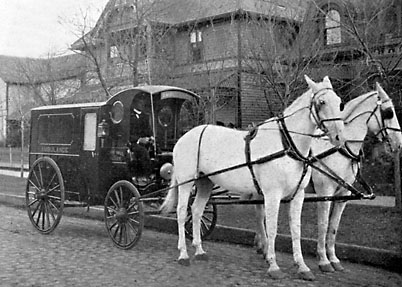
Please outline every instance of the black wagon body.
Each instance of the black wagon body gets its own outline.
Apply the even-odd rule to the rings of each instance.
[[[105,205],[105,222],[114,243],[121,248],[131,248],[137,241],[142,227],[137,216],[143,213],[141,195],[166,187],[169,182],[173,146],[185,130],[187,122],[183,120],[183,105],[185,101],[194,102],[199,97],[192,92],[178,87],[154,85],[137,87],[123,90],[104,102],[47,106],[31,109],[31,132],[29,156],[30,172],[28,176],[26,192],[26,202],[29,216],[33,224],[40,232],[49,233],[58,225],[64,207],[68,205]],[[152,169],[152,181],[144,186],[137,186],[132,182],[136,175],[130,167],[129,147],[130,135],[130,113],[133,101],[138,97],[142,97],[146,100],[145,111],[149,116],[153,134],[154,142],[149,150]]]

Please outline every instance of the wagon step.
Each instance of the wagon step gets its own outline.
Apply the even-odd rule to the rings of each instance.
[[[64,207],[88,207],[88,203],[84,202],[76,201],[66,200],[64,203]]]

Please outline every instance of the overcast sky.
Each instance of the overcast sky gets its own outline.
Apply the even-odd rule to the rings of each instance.
[[[46,57],[50,54],[61,53],[68,51],[68,47],[77,39],[77,33],[79,30],[76,25],[71,23],[84,22],[84,14],[87,13],[92,19],[92,23],[97,20],[108,0],[0,0],[0,55],[5,55],[23,57]]]

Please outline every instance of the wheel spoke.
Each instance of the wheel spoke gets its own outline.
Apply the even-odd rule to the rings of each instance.
[[[110,201],[112,202],[116,209],[120,208],[119,207],[113,199],[112,197],[109,197]]]
[[[140,223],[140,222],[132,218],[128,218],[128,222],[133,223],[137,225],[141,224]]]
[[[57,184],[56,186],[49,190],[48,190],[47,194],[52,192],[61,186],[59,185],[61,184]],[[59,189],[58,191],[60,191]]]
[[[38,185],[43,186],[42,183],[42,179],[39,179],[35,169],[35,167],[32,171],[33,174],[38,184]],[[40,190],[40,188],[37,189]]]
[[[127,214],[131,216],[132,215],[138,215],[139,213],[139,212],[138,210],[131,212],[130,212]]]
[[[45,202],[44,204],[45,210],[46,218],[48,225],[49,229],[51,227],[51,223],[49,213],[50,215],[50,211],[49,208],[48,203]]]
[[[37,204],[32,214],[31,212],[32,215],[32,219],[34,217],[36,213],[39,209],[40,205],[41,207],[41,203],[39,200],[38,203],[39,201],[38,206]]]
[[[32,180],[28,179],[30,180],[28,180],[31,185],[38,191],[40,191],[40,188],[34,184]]]
[[[137,200],[136,200],[132,203],[131,203],[127,209],[129,211],[130,210],[138,204]]]
[[[110,214],[110,218],[114,217],[116,213],[116,210],[113,208],[108,206],[107,209],[108,210],[108,214]]]
[[[38,206],[39,213],[38,214],[36,221],[36,226],[40,226],[38,225],[39,223],[39,221],[41,217],[42,209],[42,204],[44,203],[40,202]]]
[[[128,220],[127,224],[131,229],[133,232],[135,238],[135,236],[138,232],[138,228],[135,227],[137,226],[133,226],[133,225],[130,220],[129,222]]]
[[[43,188],[43,177],[42,170],[40,166],[40,162],[38,165],[40,180],[40,184]]]
[[[121,204],[119,196],[116,189],[114,191],[115,196],[117,200],[118,205],[117,206],[117,207],[121,207]]]
[[[47,191],[52,184],[54,179],[56,178],[57,174],[56,172],[55,172],[49,182],[46,189]],[[49,191],[50,193],[50,190]]]
[[[31,206],[39,201],[38,199],[34,199],[33,201],[28,204],[28,207],[32,207]]]
[[[49,204],[53,206],[52,207],[57,211],[58,214],[59,212],[59,208],[55,205],[54,204],[51,200],[49,200]]]
[[[112,223],[108,229],[109,229],[110,232],[116,225],[117,223],[118,225],[118,223],[117,219],[113,224]]]
[[[53,209],[55,209],[58,215],[59,213],[57,208],[50,200],[48,203],[49,207],[48,205],[49,212],[53,219],[53,221],[56,221],[56,219]]]

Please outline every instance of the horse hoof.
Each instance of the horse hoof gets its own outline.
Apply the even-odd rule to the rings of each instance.
[[[334,267],[330,264],[326,264],[322,265],[319,265],[320,272],[321,271],[327,273],[331,273],[335,272],[335,271]]]
[[[341,271],[341,272],[345,270],[345,269],[341,264],[340,262],[331,262],[332,267],[337,271]]]
[[[315,278],[314,274],[310,271],[305,271],[303,272],[298,272],[298,278],[306,281],[314,281],[315,279]]]
[[[268,271],[268,274],[271,279],[278,280],[283,279],[287,277],[287,275],[280,270],[275,270],[273,271]]]
[[[210,260],[209,259],[208,255],[205,253],[201,254],[199,254],[195,255],[195,260],[206,261]]]
[[[188,258],[184,259],[178,259],[178,263],[183,266],[190,266],[190,259]]]

